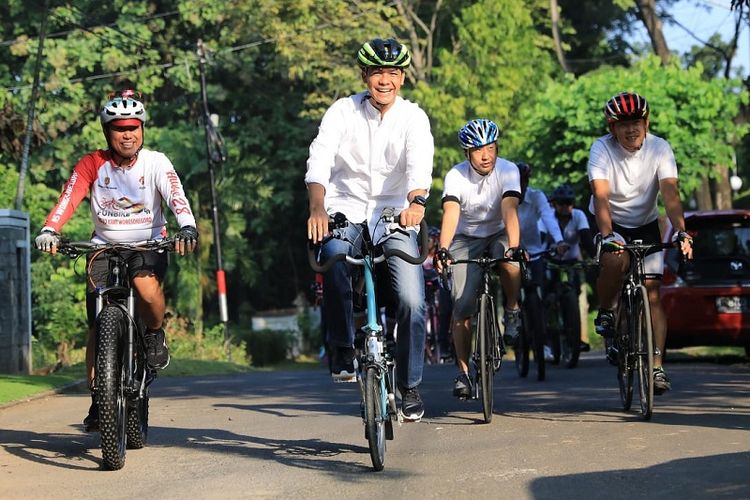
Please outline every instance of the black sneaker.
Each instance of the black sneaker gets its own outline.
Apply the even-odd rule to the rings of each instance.
[[[599,309],[598,314],[594,322],[596,333],[606,338],[613,338],[615,335],[615,324],[614,311],[607,309]]]
[[[170,361],[170,356],[166,342],[164,330],[161,328],[155,331],[146,331],[143,336],[146,350],[146,356],[149,367],[156,369],[163,369],[167,367]]]
[[[519,334],[520,326],[520,309],[513,310],[506,310],[504,316],[504,330],[503,341],[509,346],[515,346]]]
[[[83,420],[84,432],[99,432],[99,417],[98,406],[96,402],[93,394],[91,395],[92,402],[90,407],[88,413],[87,417]]]
[[[660,395],[667,391],[671,390],[671,383],[664,370],[662,367],[656,367],[653,371],[654,394]]]
[[[579,345],[579,352],[589,352],[591,348],[590,349],[590,344],[585,342],[581,341]]]
[[[356,373],[357,363],[355,357],[355,350],[351,347],[343,347],[333,346],[331,350],[331,371],[334,382],[356,382]]]
[[[404,420],[415,422],[420,420],[424,414],[424,407],[417,387],[412,387],[414,388],[401,389],[402,399],[401,412]]]
[[[462,372],[456,377],[453,390],[453,396],[462,399],[467,399],[471,397],[471,381],[466,373]]]

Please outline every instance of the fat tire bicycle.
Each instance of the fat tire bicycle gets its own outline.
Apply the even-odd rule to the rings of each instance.
[[[382,471],[385,465],[386,441],[394,439],[393,428],[393,421],[397,420],[401,424],[403,420],[396,406],[395,387],[395,361],[392,350],[388,348],[376,301],[376,291],[374,266],[391,257],[396,257],[414,265],[421,265],[428,253],[428,234],[426,221],[420,224],[421,253],[417,258],[399,250],[382,248],[382,241],[376,244],[372,242],[367,225],[362,226],[363,243],[360,256],[354,257],[344,254],[334,255],[323,263],[318,263],[314,246],[308,245],[308,260],[312,269],[320,273],[326,273],[336,262],[343,261],[363,268],[365,291],[367,323],[355,332],[355,350],[357,358],[357,379],[361,393],[362,401],[361,405],[363,422],[365,426],[365,437],[368,441],[371,460],[375,471]],[[345,227],[349,223],[342,214],[337,214],[329,220],[329,230]],[[385,224],[396,221],[392,210],[387,209],[381,219]],[[340,236],[332,232],[321,244]]]
[[[492,281],[492,270],[498,263],[513,261],[508,257],[496,258],[484,256],[474,259],[460,259],[452,261],[449,268],[456,265],[478,265],[482,272],[482,287],[477,300],[477,312],[473,322],[475,330],[473,354],[471,360],[473,368],[471,399],[481,399],[484,421],[489,424],[492,420],[494,407],[494,374],[501,369],[503,356],[506,354],[505,345],[499,330]],[[450,283],[450,269],[445,281]]]
[[[147,365],[144,338],[145,326],[138,316],[136,309],[136,296],[128,278],[128,263],[122,255],[123,251],[174,251],[174,244],[171,238],[137,244],[77,242],[62,240],[57,251],[72,258],[90,254],[92,260],[103,253],[109,264],[108,280],[106,286],[96,288],[96,343],[94,395],[99,411],[99,427],[103,464],[106,469],[120,470],[125,464],[126,449],[140,449],[146,445],[148,436],[149,387],[156,378],[156,370]]]
[[[601,251],[608,252],[623,250],[630,254],[630,264],[619,297],[615,313],[615,338],[606,340],[608,350],[614,347],[617,351],[617,377],[623,410],[628,411],[631,407],[634,389],[634,373],[638,374],[640,409],[642,417],[649,421],[653,412],[654,395],[653,378],[654,355],[655,351],[651,312],[645,281],[644,260],[648,254],[664,249],[673,247],[671,243],[644,244],[641,240],[634,240],[626,245],[602,245]]]

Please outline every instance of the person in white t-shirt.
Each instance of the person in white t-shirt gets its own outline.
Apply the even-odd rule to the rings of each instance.
[[[494,257],[506,256],[518,260],[525,258],[525,252],[520,246],[520,229],[517,211],[521,194],[519,170],[514,163],[498,157],[497,146],[499,131],[495,123],[486,119],[476,119],[468,122],[458,133],[459,142],[465,153],[466,160],[454,166],[444,178],[443,211],[439,250],[436,265],[439,272],[454,260],[480,257],[488,248]],[[453,395],[460,398],[470,398],[471,388],[468,364],[471,346],[470,321],[476,309],[476,300],[481,282],[481,270],[475,265],[457,265],[453,272],[453,338],[459,374],[454,383]],[[504,338],[508,344],[513,345],[518,336],[520,311],[518,301],[521,282],[520,268],[517,262],[503,262],[500,266],[500,277],[506,299],[505,328]]]
[[[692,258],[692,238],[686,233],[682,206],[678,188],[678,173],[673,151],[667,141],[648,132],[650,108],[646,99],[636,93],[624,92],[611,97],[603,107],[610,133],[596,140],[589,151],[588,172],[592,195],[589,209],[595,216],[602,245],[616,246],[639,238],[645,243],[659,243],[661,238],[658,222],[657,197],[660,192],[666,213],[676,231],[673,238],[687,258]],[[607,339],[615,336],[613,308],[629,265],[628,252],[614,252],[603,252],[600,256],[600,273],[597,286],[601,307],[595,321],[596,331]],[[670,389],[671,384],[661,364],[666,340],[666,322],[659,296],[663,267],[662,251],[648,255],[645,262],[646,284],[651,311],[655,343],[657,351],[654,357],[654,392],[660,394]],[[608,359],[616,364],[616,353],[609,349]]]
[[[383,243],[385,249],[397,249],[411,255],[418,255],[416,229],[424,218],[426,199],[432,180],[433,140],[427,115],[418,105],[399,96],[411,58],[408,48],[394,39],[372,39],[363,44],[356,56],[367,91],[337,100],[328,108],[321,122],[318,134],[311,144],[305,179],[308,191],[310,216],[307,221],[308,240],[320,243],[328,233],[329,214],[344,213],[348,226],[339,230],[348,240],[362,243],[362,231],[366,225],[373,242],[381,241],[386,228],[379,221],[384,208],[396,209],[399,214],[400,230],[391,233]],[[422,268],[392,256],[388,261],[394,298],[398,298],[396,317],[398,328],[396,355],[397,381],[402,397],[401,411],[406,420],[421,420],[424,410],[418,387],[422,380],[425,334],[424,280]],[[323,292],[327,318],[327,338],[331,352],[332,376],[336,382],[357,382],[353,345],[355,324],[353,314],[351,275],[350,265],[339,261],[324,275]],[[357,250],[344,240],[333,238],[321,247],[321,260],[340,253],[354,254]]]

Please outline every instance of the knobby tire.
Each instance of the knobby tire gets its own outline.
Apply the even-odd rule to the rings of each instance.
[[[123,468],[125,461],[127,414],[127,403],[124,392],[124,381],[122,340],[125,334],[126,323],[124,311],[115,306],[108,306],[103,309],[97,319],[97,347],[95,385],[96,389],[96,398],[99,410],[99,420],[102,455],[105,468],[112,470],[117,470]]]

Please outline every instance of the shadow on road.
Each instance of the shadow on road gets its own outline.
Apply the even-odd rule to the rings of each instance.
[[[531,497],[536,498],[558,498],[561,492],[575,491],[576,498],[600,498],[604,496],[609,500],[618,499],[647,498],[750,498],[750,483],[747,479],[747,468],[750,461],[750,452],[743,452],[673,460],[665,463],[639,469],[623,469],[611,471],[584,473],[534,479],[530,484]]]
[[[8,453],[23,459],[41,464],[74,470],[97,470],[101,468],[101,457],[98,447],[98,439],[76,433],[67,434],[63,433],[52,433],[48,434],[22,430],[1,430],[0,435],[0,446]]]

